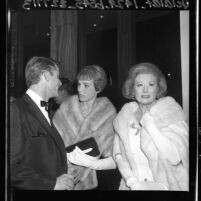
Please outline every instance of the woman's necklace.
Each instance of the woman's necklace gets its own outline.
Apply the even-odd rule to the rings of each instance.
[[[89,105],[83,104],[81,102],[80,106],[81,112],[84,117],[84,118],[88,116],[91,112],[94,107],[96,106],[97,102],[95,101],[91,107]]]
[[[87,115],[91,112],[91,108],[83,107],[81,107],[81,111],[84,117],[89,116]]]

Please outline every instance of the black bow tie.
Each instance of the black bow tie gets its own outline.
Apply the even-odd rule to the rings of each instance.
[[[41,107],[45,107],[45,109],[48,113],[48,115],[52,126],[51,116],[50,107],[49,108],[49,103],[45,101],[40,101]]]
[[[44,101],[40,101],[41,105],[41,107],[45,107],[45,109],[48,113],[48,102]]]

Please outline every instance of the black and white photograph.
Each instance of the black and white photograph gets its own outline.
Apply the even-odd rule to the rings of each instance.
[[[81,199],[103,200],[110,191],[109,199],[120,195],[120,200],[129,195],[128,199],[143,199],[151,195],[163,201],[173,200],[198,201],[198,176],[200,172],[197,165],[201,158],[198,152],[199,139],[198,118],[198,56],[197,52],[198,36],[197,25],[198,21],[197,10],[197,1],[185,0],[80,0],[71,1],[63,0],[22,0],[16,1],[8,0],[6,13],[7,17],[6,48],[7,90],[6,143],[5,200],[11,201],[32,200],[73,200],[79,195],[84,196],[83,191],[88,193]]]

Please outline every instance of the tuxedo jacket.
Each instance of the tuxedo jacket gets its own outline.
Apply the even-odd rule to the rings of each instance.
[[[55,127],[50,125],[44,116],[41,111],[32,99],[26,94],[22,98],[15,100],[10,106],[10,170],[11,186],[18,189],[28,189],[49,190],[53,190],[55,186],[57,177],[67,172],[67,160],[66,156],[65,147],[62,139],[58,133]]]

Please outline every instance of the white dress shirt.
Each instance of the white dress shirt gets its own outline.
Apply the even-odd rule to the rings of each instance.
[[[32,90],[30,89],[29,88],[26,92],[26,94],[28,94],[33,101],[34,101],[41,111],[47,120],[50,125],[51,125],[50,119],[49,118],[48,113],[45,109],[45,107],[42,107],[40,101],[43,101],[41,97]]]

